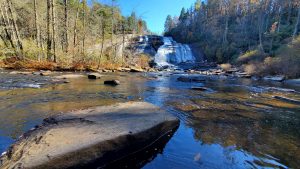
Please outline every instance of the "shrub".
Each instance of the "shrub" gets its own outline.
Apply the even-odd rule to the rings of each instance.
[[[219,65],[223,70],[227,71],[232,68],[232,65],[228,63]]]
[[[238,57],[237,62],[240,64],[245,64],[255,61],[263,61],[265,59],[266,55],[267,54],[265,54],[259,50],[253,50],[249,51],[245,53]]]
[[[257,64],[251,63],[249,64],[247,64],[243,65],[243,67],[244,71],[248,74],[253,75],[259,73],[257,72],[258,68],[257,70]]]
[[[295,40],[287,45],[285,45],[278,50],[276,54],[277,58],[276,62],[278,65],[279,72],[286,75],[289,77],[300,77],[300,36],[298,36]]]

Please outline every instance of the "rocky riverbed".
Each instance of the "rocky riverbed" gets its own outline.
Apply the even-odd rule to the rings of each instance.
[[[100,73],[101,77],[96,79],[88,79],[88,73],[67,73],[53,72],[44,77],[38,74],[2,71],[1,75],[0,92],[0,152],[7,155],[9,146],[16,142],[21,135],[43,123],[43,119],[59,115],[63,112],[76,112],[98,106],[108,106],[131,101],[146,102],[153,104],[172,115],[180,119],[180,126],[171,138],[167,139],[144,150],[139,155],[131,155],[123,160],[117,168],[172,168],[250,168],[254,167],[259,168],[267,167],[276,168],[297,168],[300,157],[300,151],[299,114],[300,106],[297,101],[300,100],[300,87],[286,83],[231,76],[224,78],[220,75],[206,75],[181,71],[145,73]],[[35,84],[44,82],[39,88],[22,86],[21,84]],[[104,81],[112,81],[117,80],[120,85],[106,85]]]

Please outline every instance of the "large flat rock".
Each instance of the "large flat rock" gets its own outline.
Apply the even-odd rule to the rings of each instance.
[[[95,163],[99,166],[104,166],[117,160],[125,157],[146,147],[156,141],[160,138],[172,132],[177,129],[179,122],[176,118],[166,112],[151,104],[144,102],[130,102],[126,103],[122,103],[110,106],[98,107],[85,110],[76,111],[63,114],[53,117],[44,120],[44,124],[24,134],[9,150],[0,160],[0,168],[85,168]]]

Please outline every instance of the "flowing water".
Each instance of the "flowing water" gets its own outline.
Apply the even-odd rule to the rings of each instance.
[[[174,65],[182,63],[186,63],[188,62],[192,63],[196,60],[192,53],[191,48],[187,45],[178,43],[175,41],[170,37],[164,37],[163,40],[164,44],[159,48],[156,55],[155,56],[154,60],[159,67]]]
[[[211,168],[299,168],[300,154],[300,106],[275,99],[271,96],[283,96],[300,100],[299,87],[261,81],[253,81],[249,79],[237,79],[230,76],[226,79],[213,76],[203,76],[207,80],[202,83],[186,83],[177,81],[177,77],[187,75],[183,73],[158,73],[136,74],[104,74],[103,79],[93,81],[86,78],[73,79],[67,84],[53,84],[49,82],[52,77],[43,77],[31,75],[12,75],[7,72],[1,72],[0,77],[1,81],[0,86],[0,154],[6,150],[22,133],[41,123],[44,118],[63,112],[96,106],[107,105],[134,100],[143,100],[152,103],[165,109],[180,119],[181,125],[170,140],[154,148],[151,156],[141,156],[130,160],[130,165],[147,169],[176,168]],[[116,87],[102,85],[104,79],[118,79],[122,84]],[[204,86],[210,89],[205,92],[190,90],[196,86]],[[294,89],[295,91],[286,92],[286,89]]]

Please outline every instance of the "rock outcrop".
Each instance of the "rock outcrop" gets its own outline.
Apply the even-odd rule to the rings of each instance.
[[[42,125],[26,133],[14,144],[10,148],[7,153],[0,158],[0,169],[15,168],[24,168],[28,169],[35,168],[45,169],[50,168],[89,168],[94,164],[100,167],[105,166],[119,159],[126,158],[127,156],[144,148],[156,141],[160,138],[171,133],[179,127],[179,120],[157,107],[151,104],[144,102],[129,102],[127,103],[122,103],[110,106],[98,107],[85,110],[81,110],[67,113],[46,119]]]

